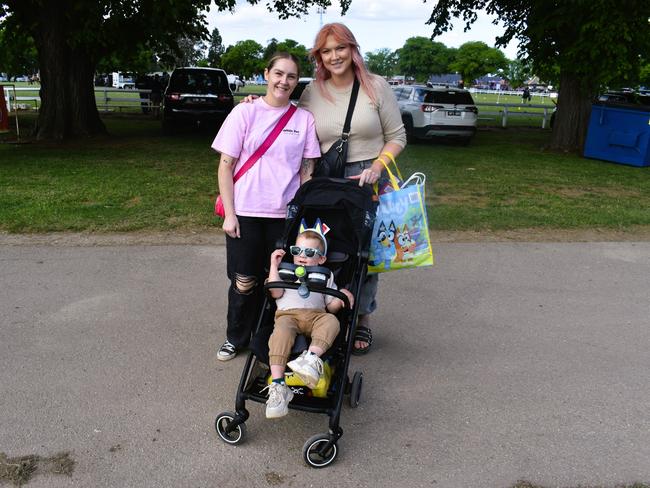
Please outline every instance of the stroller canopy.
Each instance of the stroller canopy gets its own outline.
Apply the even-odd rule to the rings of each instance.
[[[330,232],[326,235],[329,250],[349,254],[353,254],[368,249],[375,216],[376,203],[372,200],[373,192],[368,188],[359,186],[356,180],[328,178],[314,178],[301,186],[292,200],[287,207],[287,214],[283,242],[285,244],[295,238],[301,221],[304,217],[308,226],[313,225],[315,219],[319,218],[330,228]]]

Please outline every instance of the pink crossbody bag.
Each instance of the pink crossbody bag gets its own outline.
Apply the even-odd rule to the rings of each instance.
[[[285,112],[267,138],[242,166],[233,177],[233,185],[254,165],[269,148],[271,146],[297,109],[296,105],[290,104],[289,109]],[[215,203],[214,214],[224,218],[225,216],[225,211],[221,195],[218,195]]]

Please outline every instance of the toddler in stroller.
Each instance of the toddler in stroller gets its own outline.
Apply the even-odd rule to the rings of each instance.
[[[288,413],[288,405],[295,395],[285,381],[285,370],[287,366],[312,390],[316,388],[324,370],[323,362],[320,358],[333,344],[340,330],[339,321],[335,315],[344,305],[343,301],[330,295],[310,291],[304,287],[297,290],[278,288],[270,288],[270,294],[276,301],[277,308],[274,329],[269,340],[269,359],[272,381],[267,387],[269,395],[267,402],[266,418],[282,417]],[[313,228],[307,228],[303,220],[294,246],[288,248],[293,257],[294,273],[299,280],[307,271],[322,272],[316,268],[322,266],[327,258],[327,242],[324,230],[330,230],[318,219]],[[268,281],[275,282],[282,280],[279,267],[285,254],[284,249],[278,249],[272,253]],[[287,363],[288,358],[298,333],[312,338],[308,349],[295,359]],[[328,276],[325,286],[330,289],[336,289],[333,274],[326,268],[322,276]],[[351,293],[344,288],[339,290],[347,296],[351,307],[355,301]]]
[[[358,295],[367,272],[368,252],[376,205],[372,198],[372,191],[352,180],[315,178],[302,185],[288,206],[284,233],[277,247],[285,251],[276,251],[277,275],[272,271],[265,287],[269,293],[283,290],[285,294],[320,298],[319,313],[323,314],[327,301],[329,310],[336,311],[337,321],[327,327],[327,334],[311,330],[311,355],[303,335],[297,336],[291,353],[285,349],[276,351],[272,341],[269,351],[269,339],[274,331],[276,302],[267,296],[263,303],[236,394],[235,412],[222,412],[215,420],[216,431],[224,442],[234,445],[244,441],[249,414],[245,401],[250,400],[272,407],[266,391],[279,388],[272,385],[274,379],[281,381],[285,362],[294,371],[284,374],[287,390],[278,409],[271,408],[270,417],[281,416],[286,408],[329,415],[328,433],[314,435],[305,442],[302,453],[307,466],[319,468],[331,465],[338,453],[337,443],[343,433],[339,424],[344,396],[348,395],[351,408],[358,406],[364,374],[358,371],[350,378],[348,371],[358,319],[358,302],[350,299]],[[314,225],[324,237],[313,235],[305,240],[299,237],[302,220],[313,225],[319,219],[331,229],[325,240],[323,226]],[[294,331],[281,340],[282,345],[293,341]],[[282,296],[278,307],[282,316]],[[305,258],[315,259],[307,264]]]

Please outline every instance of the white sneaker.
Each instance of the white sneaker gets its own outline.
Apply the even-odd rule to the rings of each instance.
[[[290,369],[299,376],[302,381],[311,389],[315,388],[320,378],[323,374],[323,362],[317,355],[312,354],[308,351],[304,351],[300,356],[287,364]]]
[[[288,403],[292,400],[294,395],[290,388],[285,384],[276,383],[272,382],[261,391],[268,390],[268,399],[266,403],[266,418],[279,418],[288,415]]]

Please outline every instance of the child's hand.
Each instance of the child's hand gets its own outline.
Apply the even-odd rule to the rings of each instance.
[[[346,295],[348,299],[350,304],[350,308],[352,308],[354,304],[354,297],[351,292],[344,288],[343,288],[339,290],[345,295]]]
[[[270,263],[271,268],[273,268],[277,269],[283,258],[286,253],[283,249],[277,249],[271,254]]]

